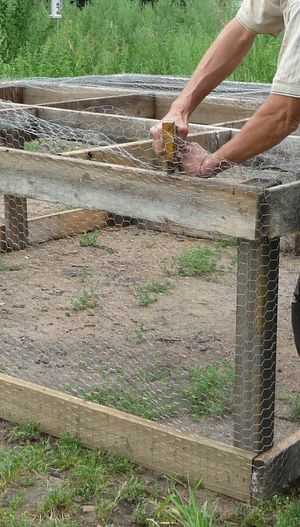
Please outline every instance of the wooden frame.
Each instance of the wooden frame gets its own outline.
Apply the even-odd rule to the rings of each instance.
[[[230,446],[201,437],[175,432],[170,428],[27,382],[0,375],[0,418],[18,422],[35,421],[37,415],[42,430],[55,436],[67,431],[77,436],[89,447],[102,446],[153,469],[192,480],[202,479],[207,488],[246,501],[270,496],[281,486],[300,476],[299,448],[300,435],[289,438],[281,444],[273,447],[279,241],[280,237],[300,230],[300,181],[277,186],[273,177],[267,185],[258,168],[255,181],[251,170],[251,181],[242,183],[229,177],[225,179],[200,180],[179,175],[169,175],[158,170],[147,137],[150,127],[166,110],[173,99],[102,89],[70,88],[67,99],[63,89],[53,101],[54,89],[14,87],[0,93],[40,119],[84,130],[96,126],[113,136],[122,120],[122,134],[118,134],[119,145],[92,148],[55,155],[27,152],[16,148],[13,133],[9,148],[0,146],[0,192],[6,196],[5,224],[0,226],[0,249],[21,249],[32,242],[42,242],[53,237],[53,229],[58,238],[78,232],[74,225],[82,217],[82,232],[98,225],[106,226],[112,214],[142,219],[150,224],[160,224],[165,230],[198,233],[204,232],[239,237],[238,266],[239,280],[237,321],[242,321],[236,343],[236,394],[235,446]],[[189,139],[213,151],[230,139],[236,131],[231,128],[241,126],[251,115],[257,106],[233,109],[234,105],[210,98],[194,115]],[[26,198],[32,198],[81,208],[36,219],[27,219]],[[130,115],[122,117],[88,110],[105,105],[119,106]],[[125,161],[119,150],[124,149],[149,165],[153,165],[153,170],[137,167],[130,157]],[[248,278],[257,283],[261,296],[248,291]],[[50,231],[41,235],[38,228],[45,220]],[[300,138],[296,136],[288,140],[297,149],[300,144]],[[248,343],[255,342],[255,355]],[[75,410],[77,418],[75,423],[71,415]],[[215,119],[220,125],[210,126]],[[6,108],[0,112],[11,112]]]

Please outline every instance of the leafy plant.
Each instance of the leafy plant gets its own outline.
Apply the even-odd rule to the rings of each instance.
[[[86,232],[81,235],[80,242],[80,246],[83,247],[98,247],[99,245],[99,236],[100,232],[99,229],[95,229],[94,231],[90,232]]]
[[[138,294],[139,304],[143,306],[146,306],[158,300],[158,296],[156,295],[162,294],[168,292],[171,288],[171,284],[167,282],[152,281],[140,287]]]
[[[217,260],[216,256],[209,247],[200,247],[189,251],[185,251],[179,256],[177,260],[178,270],[179,275],[188,277],[195,276],[207,275],[212,273],[216,270],[217,266]]]
[[[98,296],[93,290],[89,289],[84,289],[80,296],[77,298],[73,299],[71,303],[74,310],[79,311],[81,311],[94,308],[97,306],[98,302]]]
[[[136,328],[134,330],[134,334],[138,342],[142,342],[146,340],[145,333],[147,331],[147,327],[146,326],[143,322],[140,322]]]
[[[291,413],[293,420],[298,421],[300,421],[300,394],[298,394],[292,399],[291,404]]]

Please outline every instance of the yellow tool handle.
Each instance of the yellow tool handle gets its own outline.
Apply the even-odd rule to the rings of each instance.
[[[162,136],[165,146],[165,150],[164,159],[166,163],[166,169],[169,174],[175,173],[177,164],[176,161],[176,144],[177,130],[176,125],[174,121],[168,121],[162,123]]]

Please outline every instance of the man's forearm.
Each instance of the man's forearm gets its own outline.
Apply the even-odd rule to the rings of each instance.
[[[172,107],[188,118],[203,99],[217,86],[234,71],[251,47],[255,38],[255,34],[247,30],[236,20],[232,20],[222,31],[214,43],[203,57],[193,75],[181,94],[173,104]]]
[[[290,97],[275,95],[271,95],[250,120],[234,138],[219,149],[214,155],[234,163],[242,163],[263,152],[275,146],[296,129],[299,124],[300,118],[300,100]]]

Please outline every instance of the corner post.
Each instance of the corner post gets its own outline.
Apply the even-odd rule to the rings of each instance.
[[[259,203],[257,237],[255,241],[240,239],[238,246],[237,292],[236,333],[235,372],[235,389],[234,398],[235,402],[234,419],[234,445],[244,449],[260,453],[264,452],[273,446],[274,435],[275,390],[278,301],[278,290],[280,243],[280,238],[271,239],[263,233],[268,220],[268,212],[264,192]]]
[[[27,203],[26,198],[14,196],[15,195],[4,195],[5,223],[5,244],[7,252],[26,248],[28,244],[28,230],[27,207]]]

